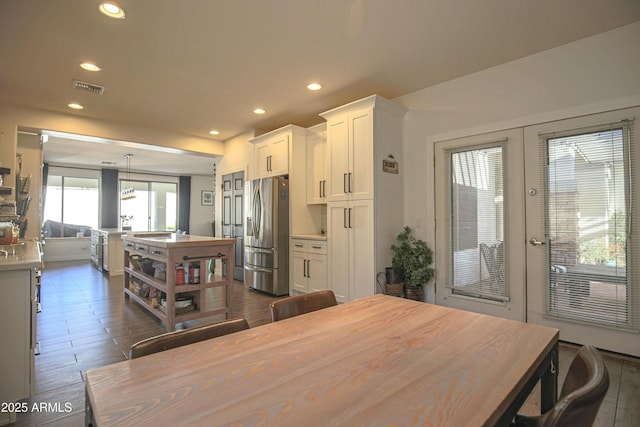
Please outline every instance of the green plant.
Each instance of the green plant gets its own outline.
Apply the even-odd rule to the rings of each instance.
[[[391,245],[391,249],[393,253],[392,262],[392,267],[404,277],[405,286],[412,287],[416,287],[421,286],[430,280],[433,276],[434,270],[431,266],[433,259],[433,255],[432,251],[426,243],[414,236],[410,227],[405,225],[402,232],[397,236],[395,244]]]

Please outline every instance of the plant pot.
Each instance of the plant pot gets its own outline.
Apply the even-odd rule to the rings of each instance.
[[[403,290],[404,292],[405,298],[408,299],[418,301],[424,301],[424,288],[421,286],[404,286]]]
[[[386,284],[385,285],[385,294],[392,296],[401,297],[403,293],[403,283],[388,283]]]

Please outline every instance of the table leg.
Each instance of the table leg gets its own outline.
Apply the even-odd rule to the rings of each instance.
[[[553,408],[557,400],[558,392],[558,374],[559,352],[558,344],[556,343],[549,356],[547,366],[541,378],[541,410],[543,414]]]

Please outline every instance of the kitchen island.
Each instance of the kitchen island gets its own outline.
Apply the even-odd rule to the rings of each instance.
[[[233,279],[232,268],[234,264],[233,239],[185,235],[178,235],[174,233],[131,233],[123,236],[124,246],[124,287],[125,297],[132,299],[165,323],[168,332],[175,330],[176,323],[217,315],[224,315],[225,319],[231,318],[231,295]],[[225,271],[214,273],[209,266],[218,259],[224,260]]]
[[[17,401],[31,396],[34,382],[34,358],[36,346],[36,310],[37,306],[36,291],[36,271],[41,268],[42,252],[40,243],[35,241],[21,241],[17,244],[0,246],[0,299],[3,303],[3,308],[0,312],[0,323],[3,329],[3,337],[0,349],[0,402],[8,403]],[[15,411],[0,412],[0,425],[15,421]]]

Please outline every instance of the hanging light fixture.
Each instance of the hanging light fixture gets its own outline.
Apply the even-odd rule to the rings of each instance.
[[[132,199],[136,197],[134,188],[131,184],[130,179],[130,164],[133,154],[127,154],[123,157],[125,157],[126,163],[126,182],[128,187],[121,190],[121,200],[127,200]]]

